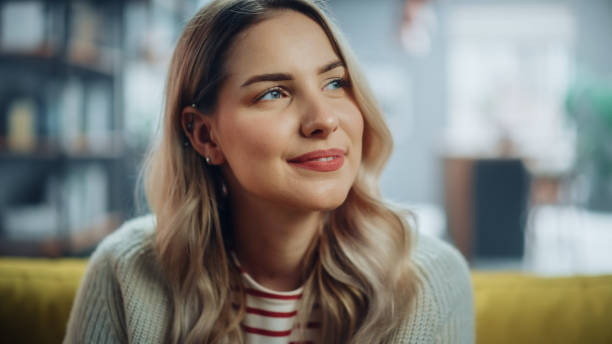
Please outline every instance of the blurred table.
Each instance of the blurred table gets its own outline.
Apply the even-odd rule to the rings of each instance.
[[[530,176],[520,158],[445,157],[444,165],[445,203],[449,233],[456,246],[469,261],[477,257],[498,258],[522,258],[524,247],[524,230],[526,222],[530,190]]]

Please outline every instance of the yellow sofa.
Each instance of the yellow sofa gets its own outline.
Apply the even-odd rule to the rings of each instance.
[[[558,343],[612,343],[612,276],[581,276],[561,278],[548,278],[529,276],[517,273],[498,273],[472,272],[475,295],[477,342],[501,344]],[[61,259],[57,260],[0,258],[0,337],[4,343],[61,343],[72,302],[87,262],[83,259]]]

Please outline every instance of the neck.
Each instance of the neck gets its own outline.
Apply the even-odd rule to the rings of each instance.
[[[259,284],[276,291],[288,291],[296,289],[302,285],[302,271],[304,267],[304,257],[315,235],[322,220],[322,213],[318,211],[301,212],[259,202],[242,202],[233,205],[234,212],[232,216],[234,220],[234,249],[243,267]]]

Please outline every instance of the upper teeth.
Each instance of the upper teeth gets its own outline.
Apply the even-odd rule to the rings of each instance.
[[[326,161],[330,161],[334,159],[334,157],[323,157],[321,158],[315,159],[315,161],[321,161],[325,162]]]

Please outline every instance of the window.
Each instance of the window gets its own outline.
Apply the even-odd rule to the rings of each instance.
[[[573,150],[572,130],[564,123],[563,101],[573,70],[573,43],[575,32],[574,16],[565,4],[494,4],[490,5],[459,5],[452,8],[449,14],[448,37],[449,46],[448,61],[449,113],[447,139],[455,153],[474,155],[512,155],[527,158],[534,168],[554,172],[567,168],[571,165]]]

